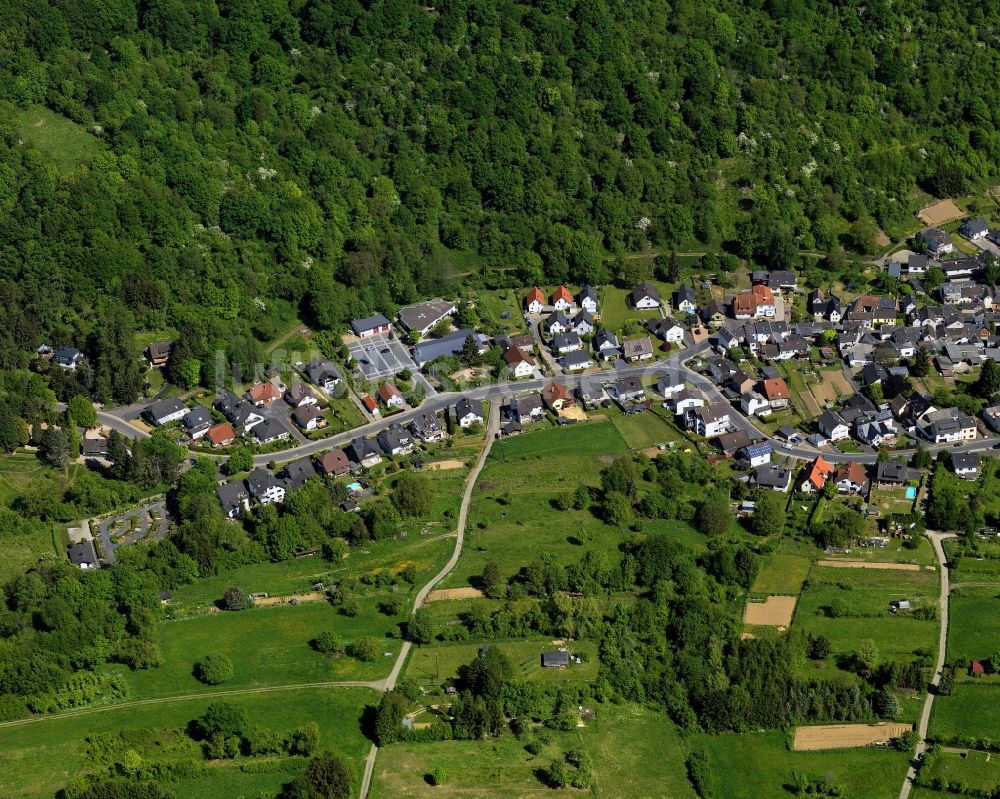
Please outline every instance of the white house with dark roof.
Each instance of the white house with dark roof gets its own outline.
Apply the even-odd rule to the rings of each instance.
[[[728,432],[732,429],[731,415],[732,411],[725,402],[715,402],[705,406],[690,408],[685,412],[685,422],[687,428],[706,438],[712,438]]]
[[[589,285],[584,285],[577,296],[577,302],[580,308],[587,311],[591,314],[596,314],[598,310],[599,300],[596,290]]]
[[[466,398],[461,398],[452,409],[454,419],[462,429],[466,429],[478,422],[481,423],[485,420],[481,409],[481,403],[477,402],[474,404]]]
[[[614,332],[606,328],[601,328],[593,338],[593,347],[603,360],[609,360],[617,357],[621,354],[619,341]]]
[[[188,411],[182,418],[182,422],[186,433],[190,436],[192,440],[199,440],[205,435],[212,425],[213,421],[209,408],[199,405]]]
[[[967,239],[975,241],[986,237],[989,233],[989,227],[985,220],[981,217],[975,218],[968,218],[963,221],[959,228],[959,232]]]
[[[634,308],[641,310],[646,309],[655,309],[661,307],[662,300],[659,290],[653,285],[643,280],[628,295],[629,304]]]
[[[954,252],[954,245],[950,235],[940,228],[935,228],[931,227],[923,230],[918,234],[920,240],[926,245],[928,252],[937,257]]]
[[[339,371],[333,362],[325,359],[317,358],[313,358],[306,367],[306,371],[311,382],[329,392],[333,391],[341,380]]]
[[[251,495],[262,504],[278,503],[283,502],[286,492],[285,486],[269,471],[262,467],[257,467],[248,476],[246,482]]]
[[[144,414],[149,421],[156,426],[161,426],[182,419],[186,414],[188,410],[186,406],[177,398],[167,398],[153,403],[145,409]]]

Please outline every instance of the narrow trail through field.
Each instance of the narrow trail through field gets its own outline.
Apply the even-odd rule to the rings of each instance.
[[[490,405],[489,420],[485,436],[484,446],[475,465],[467,476],[459,513],[455,548],[447,563],[418,593],[413,603],[413,613],[423,605],[431,591],[453,570],[461,554],[472,494],[479,475],[486,462],[499,428],[499,403],[494,399]],[[392,691],[413,644],[409,639],[405,640],[391,672],[384,682],[383,691]],[[360,799],[367,799],[379,746],[373,743],[365,762],[365,767],[359,793]]]
[[[365,688],[378,691],[383,690],[385,679],[374,681],[329,681],[291,684],[285,685],[191,693],[123,702],[84,708],[51,715],[44,715],[4,722],[0,722],[0,729],[9,728],[94,714],[151,705],[225,697],[321,688]]]

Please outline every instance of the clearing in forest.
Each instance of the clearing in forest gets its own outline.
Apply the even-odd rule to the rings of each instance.
[[[797,599],[795,596],[770,596],[763,602],[748,601],[743,618],[744,624],[753,625],[786,627],[791,624]]]
[[[880,724],[857,724],[827,725],[800,727],[795,730],[792,749],[796,751],[809,751],[867,746],[888,741],[912,729],[912,724],[898,723],[882,723]]]

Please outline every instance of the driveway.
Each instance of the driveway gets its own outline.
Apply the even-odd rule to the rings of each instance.
[[[988,252],[1000,258],[1000,246],[984,238],[982,239],[970,240],[971,244],[984,252]]]
[[[376,382],[381,379],[391,377],[403,369],[409,369],[415,374],[419,371],[404,344],[397,337],[390,338],[388,334],[378,334],[373,336],[352,341],[347,344],[350,356],[354,362],[356,371],[360,378],[369,382]]]
[[[153,540],[160,540],[167,536],[169,523],[165,500],[161,499],[100,521],[95,525],[103,543],[105,555],[104,560],[107,565],[112,565],[116,562],[115,551],[118,547],[130,545],[149,537]],[[126,535],[115,541],[112,533],[120,533],[123,528],[128,531]],[[150,511],[156,515],[155,522],[150,515]],[[132,519],[136,520],[134,529]]]

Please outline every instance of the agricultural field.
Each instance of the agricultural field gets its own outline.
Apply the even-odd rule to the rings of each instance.
[[[591,756],[596,784],[595,795],[609,799],[645,799],[649,797],[696,799],[685,773],[685,744],[666,715],[629,705],[597,705],[595,718],[584,727],[570,732],[543,731],[537,738],[547,740],[538,755],[532,755],[524,748],[526,742],[509,735],[485,742],[450,741],[430,744],[395,744],[380,750],[370,798],[389,799],[402,796],[453,799],[475,796],[479,799],[542,796],[563,799],[584,795],[577,789],[552,790],[544,786],[536,773],[568,749],[583,749]],[[443,786],[432,787],[425,778],[433,769],[443,767],[449,776]]]
[[[1000,759],[997,755],[971,751],[964,755],[947,752],[938,752],[928,758],[920,773],[921,782],[932,782],[936,779],[941,779],[948,783],[960,783],[966,787],[966,794],[981,790],[986,796],[1000,784]],[[924,797],[922,789],[918,796]]]
[[[346,656],[333,659],[314,650],[309,642],[324,631],[331,630],[345,643],[369,635],[377,638],[383,651],[397,654],[401,645],[398,626],[409,615],[408,611],[395,618],[377,613],[375,596],[359,598],[360,612],[353,618],[343,616],[328,602],[313,602],[292,606],[261,607],[238,612],[223,612],[162,623],[158,630],[164,664],[158,668],[125,673],[135,699],[213,691],[315,682],[376,679],[387,675],[393,660],[381,655],[372,663],[365,663]],[[220,686],[206,686],[191,673],[195,662],[208,653],[225,653],[233,663],[235,675]]]
[[[524,677],[538,682],[588,682],[596,679],[598,673],[597,644],[591,641],[574,641],[562,644],[556,644],[549,640],[534,640],[490,643],[490,646],[506,654]],[[435,688],[445,681],[458,675],[458,669],[474,660],[482,644],[478,644],[467,644],[423,646],[414,648],[406,665],[405,675],[415,680],[427,689]],[[541,653],[555,649],[559,646],[565,646],[573,656],[582,656],[583,663],[572,663],[565,669],[544,669],[541,665]]]
[[[35,105],[18,113],[15,126],[19,137],[26,147],[38,150],[64,176],[78,166],[89,162],[104,148],[101,141],[82,127],[66,117],[43,106]]]
[[[800,555],[781,553],[776,553],[771,555],[761,569],[751,589],[753,594],[782,594],[791,595],[798,594],[808,574],[812,564],[811,559]]]
[[[949,609],[948,652],[949,660],[963,659],[967,661],[974,659],[985,660],[994,655],[1000,648],[1000,582],[994,587],[963,588],[952,592]]]
[[[215,776],[216,769],[203,760],[200,750],[183,732],[191,720],[202,714],[211,700],[194,697],[187,699],[141,706],[141,713],[135,707],[103,708],[98,712],[44,719],[11,727],[0,727],[0,759],[5,765],[0,771],[0,795],[11,799],[51,797],[71,776],[105,769],[88,755],[87,737],[102,733],[122,736],[120,750],[113,753],[119,760],[127,748],[135,749],[146,763],[192,762],[205,765],[209,772],[204,778],[190,778],[165,785],[180,799],[209,799],[208,786],[239,786],[238,790],[255,791],[243,795],[256,796],[259,790],[272,784],[273,774],[235,774],[240,764],[254,761],[237,758],[235,767],[224,766],[227,776]],[[320,725],[320,745],[340,753],[353,769],[355,786],[359,782],[369,744],[360,731],[360,719],[366,706],[377,702],[377,694],[363,689],[301,689],[271,693],[234,695],[225,700],[245,709],[252,723],[281,732],[313,721]],[[303,761],[288,759],[290,775],[301,769]],[[214,796],[236,796],[240,793],[221,793]]]
[[[995,739],[1000,739],[1000,685],[984,683],[963,682],[955,685],[951,695],[936,698],[933,707],[929,734],[930,738],[941,737],[947,739],[954,736],[971,735]]]
[[[865,748],[831,751],[797,752],[789,750],[783,731],[720,736],[694,735],[689,742],[692,750],[707,750],[709,763],[715,778],[715,795],[729,799],[787,799],[794,773],[820,776],[834,781],[850,799],[885,799],[898,793],[908,758],[908,754],[885,748]]]
[[[810,574],[810,585],[802,592],[793,624],[815,635],[825,635],[831,640],[832,650],[824,665],[829,669],[836,667],[851,671],[851,657],[858,651],[861,640],[871,639],[875,642],[882,660],[912,660],[917,650],[933,653],[937,645],[938,620],[923,620],[904,614],[894,615],[889,613],[889,601],[896,599],[909,599],[915,608],[937,606],[937,573],[873,569],[834,569],[816,566]]]

